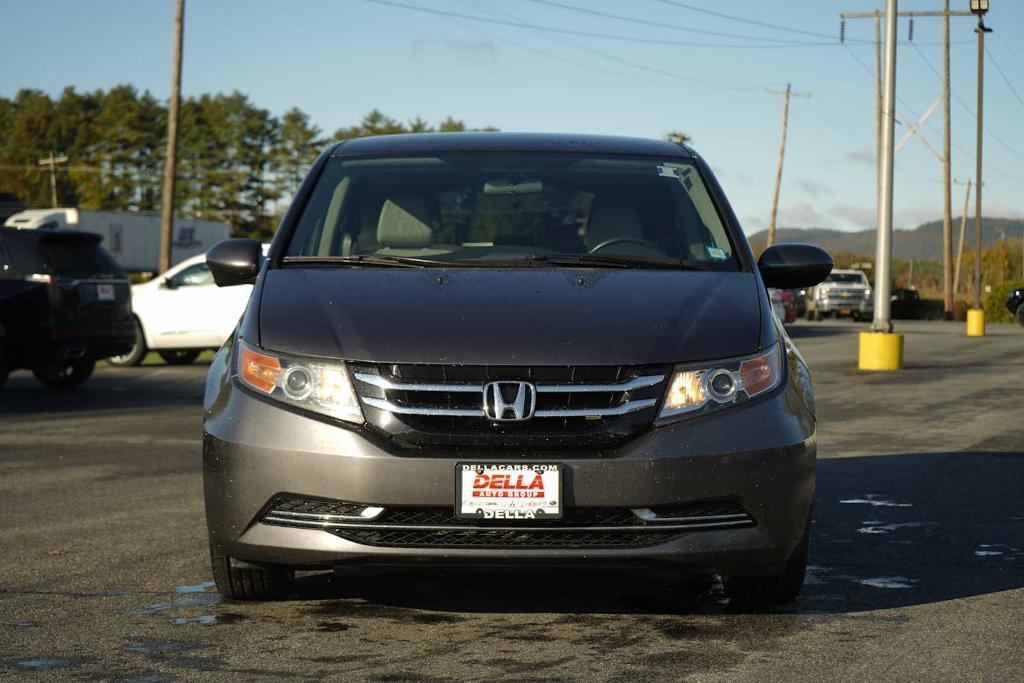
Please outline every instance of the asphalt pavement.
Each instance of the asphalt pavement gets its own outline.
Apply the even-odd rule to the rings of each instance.
[[[994,324],[984,339],[967,339],[961,323],[899,323],[906,336],[906,369],[896,374],[867,374],[856,371],[856,333],[865,326],[839,322],[796,324],[790,332],[813,369],[819,410],[819,469],[809,577],[801,598],[793,605],[760,613],[731,608],[718,585],[683,585],[658,576],[593,573],[392,574],[348,577],[321,574],[301,577],[294,598],[282,603],[224,604],[213,588],[208,564],[201,484],[201,400],[206,366],[100,369],[89,383],[75,392],[55,393],[36,384],[29,373],[14,373],[0,396],[0,678],[175,680],[217,679],[382,680],[865,680],[1019,680],[1024,666],[1024,328]]]

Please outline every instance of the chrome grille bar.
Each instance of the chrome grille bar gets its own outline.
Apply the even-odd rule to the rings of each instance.
[[[664,375],[641,376],[623,383],[599,384],[536,384],[537,393],[592,393],[605,392],[609,393],[631,391],[657,385],[664,380]]]
[[[536,410],[533,417],[577,417],[618,416],[651,407],[657,403],[657,399],[632,400],[615,407],[605,408],[554,409],[550,410]]]
[[[354,378],[358,381],[387,390],[396,390],[421,392],[482,393],[483,389],[483,384],[414,383],[396,382],[379,375],[364,373],[354,373]]]
[[[461,409],[434,407],[400,406],[385,399],[380,399],[369,397],[360,397],[364,404],[374,408],[396,414],[434,416],[467,417],[484,417],[483,409]]]

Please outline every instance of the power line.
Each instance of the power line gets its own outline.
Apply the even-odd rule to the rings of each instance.
[[[528,0],[534,3],[568,10],[590,15],[665,29],[669,29],[714,36],[721,37],[760,41],[770,43],[790,45],[808,45],[807,41],[783,41],[776,39],[740,34],[736,34],[696,28],[636,18],[562,3],[551,0]]]
[[[644,44],[671,46],[741,49],[761,49],[826,46],[833,43],[752,44],[734,43],[710,43],[648,38],[560,28],[525,22],[504,20],[408,4],[391,0],[361,0],[364,2],[414,11],[433,15],[458,18],[472,21],[560,34]]]
[[[724,89],[742,91],[753,91],[758,89],[752,86],[725,85],[719,82],[713,82],[676,74],[613,56],[593,48],[585,47],[564,38],[560,39],[552,38],[562,43],[573,46],[577,49],[610,61],[662,77],[658,80],[643,79],[658,84],[665,84],[671,82],[662,78],[669,78],[675,81],[682,80],[698,87],[713,87],[717,89]],[[581,68],[587,68],[628,79],[636,79],[633,76],[588,65],[521,44],[503,37],[501,39],[513,44],[563,62],[573,64]],[[491,8],[486,5],[474,2],[473,5],[492,15],[505,16],[518,23],[518,17],[507,12]],[[445,17],[452,21],[466,27],[466,24],[455,18]],[[488,35],[495,35],[475,27],[471,27]],[[543,36],[547,32],[539,31]]]
[[[998,72],[1019,103],[1024,107],[1024,99],[1022,99],[1020,95],[998,63],[989,51],[987,47],[985,47],[985,53],[992,62]]]
[[[984,130],[1003,147],[1012,154],[1022,161],[1024,161],[1024,156],[1012,147],[988,126],[988,124],[983,124]],[[954,92],[952,96],[972,117],[976,117],[977,115],[973,108]],[[932,72],[935,75],[941,79],[937,71],[920,49],[914,46],[915,50]],[[985,166],[986,170],[990,167]]]
[[[1024,180],[1010,175],[985,163],[983,165],[985,169],[1013,182],[1024,185]],[[869,75],[874,79],[874,73],[853,50],[848,48],[848,52]],[[920,118],[909,105],[901,98],[897,97],[897,100],[904,111],[915,119]],[[953,147],[973,161],[976,157],[961,145],[954,142]],[[919,54],[933,72],[941,81],[941,76],[918,49]],[[973,110],[958,96],[954,95],[960,104],[967,109],[971,116],[975,116]],[[929,122],[923,124],[935,132],[940,132]],[[990,132],[986,126],[986,131]],[[1000,139],[994,135],[997,140]]]
[[[751,25],[803,35],[833,40],[836,40],[836,36],[769,23],[698,7],[674,0],[656,0],[675,7],[735,21]],[[864,41],[866,45],[868,41]]]

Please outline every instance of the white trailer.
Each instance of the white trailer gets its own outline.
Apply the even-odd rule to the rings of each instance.
[[[70,228],[102,235],[104,247],[127,272],[157,272],[159,268],[160,242],[160,216],[139,213],[90,211],[69,208],[26,210],[13,215],[4,223],[5,227],[21,229],[43,229]],[[172,237],[172,264],[206,251],[216,243],[230,237],[230,225],[217,221],[188,219],[177,217],[174,222]]]

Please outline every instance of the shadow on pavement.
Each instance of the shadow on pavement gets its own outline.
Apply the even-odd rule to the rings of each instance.
[[[122,368],[98,367],[91,378],[78,388],[58,390],[50,389],[36,381],[30,371],[16,371],[0,389],[0,417],[10,414],[23,415],[34,413],[58,413],[129,409],[140,410],[178,405],[192,405],[201,410],[206,374],[209,368],[209,362],[199,362],[186,366],[150,365]]]
[[[842,613],[906,607],[1024,588],[1024,507],[1019,502],[1024,486],[1024,452],[906,454],[819,460],[819,478],[809,572],[803,593],[795,604],[776,611],[788,613]],[[299,599],[318,601],[308,605],[309,612],[323,616],[398,616],[402,607],[446,613],[420,616],[440,622],[460,620],[454,613],[673,614],[731,612],[719,585],[683,585],[664,576],[589,571],[453,573],[424,569],[359,576],[320,574],[303,577],[297,582]]]
[[[785,328],[789,337],[795,340],[803,339],[831,337],[842,335],[851,335],[857,332],[865,331],[867,328],[859,324],[854,324],[844,325],[840,323],[835,324],[815,323],[806,323],[808,324],[788,325]]]

